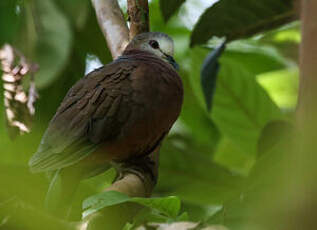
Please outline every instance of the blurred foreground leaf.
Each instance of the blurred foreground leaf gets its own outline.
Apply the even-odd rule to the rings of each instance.
[[[91,10],[89,5],[91,1],[87,0],[55,0],[59,7],[64,13],[68,18],[71,23],[72,21],[73,26],[77,29],[82,29],[86,22],[89,15],[89,11]]]
[[[191,36],[191,46],[204,43],[214,36],[221,37],[226,37],[228,41],[238,39],[256,34],[268,30],[272,29],[294,20],[295,12],[292,5],[293,1],[291,0],[256,0],[258,1],[250,0],[221,0],[210,7],[203,13],[195,27]]]
[[[39,66],[39,70],[36,76],[36,83],[39,88],[45,87],[52,83],[59,75],[66,64],[70,51],[72,38],[71,29],[67,19],[59,10],[56,6],[54,1],[50,0],[43,1],[41,0],[34,0],[34,10],[29,6],[27,6],[27,14],[28,14],[26,23],[28,28],[32,28],[32,30],[28,29],[28,33],[32,33],[30,36],[35,38],[24,44],[27,46],[31,46],[26,48],[34,47],[31,56],[34,56],[34,60]]]

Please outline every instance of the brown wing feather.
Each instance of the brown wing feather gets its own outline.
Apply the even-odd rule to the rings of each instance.
[[[119,109],[120,105],[127,108],[131,91],[129,76],[135,65],[128,68],[126,67],[129,63],[114,62],[89,74],[76,83],[68,92],[59,108],[50,123],[48,128],[43,137],[37,153],[31,159],[29,163],[32,171],[45,171],[59,169],[74,164],[97,149],[99,144],[104,140],[110,140],[116,137],[120,133],[121,123],[128,118],[128,109],[116,119],[116,115]],[[128,87],[121,89],[121,85],[125,85]]]
[[[106,66],[87,75],[71,88],[51,122],[44,136],[37,152],[30,160],[30,166],[33,171],[43,171],[59,169],[76,163],[93,152],[84,162],[101,161],[105,158],[112,160],[122,160],[147,154],[160,142],[176,120],[181,110],[183,91],[181,79],[170,65],[148,53],[130,51],[133,52],[122,57]]]

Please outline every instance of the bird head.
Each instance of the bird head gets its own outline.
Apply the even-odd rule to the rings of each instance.
[[[146,32],[148,33],[144,33],[136,35],[127,46],[126,50],[131,49],[137,49],[149,52],[155,55],[166,62],[170,63],[174,68],[178,70],[179,67],[173,57],[174,51],[174,43],[172,39],[167,35],[163,33],[157,32]]]

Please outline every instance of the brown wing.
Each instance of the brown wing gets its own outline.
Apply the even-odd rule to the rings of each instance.
[[[130,112],[129,101],[132,91],[129,76],[136,66],[125,61],[126,62],[113,62],[106,66],[92,72],[76,83],[69,91],[51,122],[43,137],[38,150],[30,160],[29,164],[33,172],[54,170],[66,167],[79,161],[97,149],[102,141],[115,139],[120,132],[123,123],[128,119]]]

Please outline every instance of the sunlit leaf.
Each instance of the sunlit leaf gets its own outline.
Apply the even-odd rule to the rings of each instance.
[[[265,73],[257,76],[257,80],[262,87],[266,90],[272,99],[276,104],[282,108],[289,109],[295,109],[297,102],[297,97],[299,85],[299,74],[297,68],[292,68],[276,71]]]

